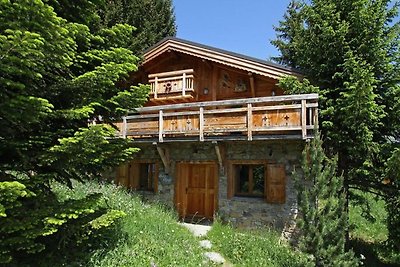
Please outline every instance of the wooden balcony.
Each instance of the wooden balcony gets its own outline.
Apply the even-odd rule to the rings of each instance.
[[[151,87],[150,96],[150,101],[155,102],[163,102],[168,101],[172,102],[177,101],[181,102],[185,99],[190,99],[194,97],[194,69],[186,69],[177,71],[167,72],[152,74],[148,75],[149,81]]]
[[[133,138],[139,142],[213,141],[218,140],[245,140],[250,141],[254,140],[283,139],[306,139],[312,137],[314,128],[317,124],[318,94],[305,94],[303,95],[292,95],[216,101],[176,104],[141,108],[137,109],[138,114],[131,115],[124,117],[122,122],[116,123],[120,130],[120,136],[124,138]]]

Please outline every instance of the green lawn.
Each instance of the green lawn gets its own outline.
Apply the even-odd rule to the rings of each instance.
[[[279,234],[266,229],[262,230],[238,230],[226,225],[223,225],[216,221],[207,236],[214,246],[214,249],[220,252],[227,259],[236,266],[294,266],[306,266],[308,265],[306,256],[303,254],[290,248],[285,242],[279,239]]]
[[[356,199],[361,199],[361,202],[364,202],[368,204],[370,208],[369,212],[364,211],[362,207],[354,200],[350,203],[349,215],[352,228],[350,232],[351,244],[354,250],[358,255],[362,254],[365,258],[364,262],[364,266],[400,266],[400,252],[396,253],[388,251],[384,243],[387,239],[388,231],[386,224],[387,213],[385,208],[385,204],[384,200],[372,194],[354,190],[352,192]]]
[[[98,192],[103,193],[103,199],[110,208],[124,211],[127,215],[121,219],[120,223],[106,235],[94,239],[89,245],[95,247],[92,249],[83,253],[71,254],[59,264],[66,264],[66,266],[90,266],[103,267],[108,266],[112,267],[119,266],[151,266],[151,264],[158,266],[210,266],[203,263],[203,250],[199,247],[198,242],[189,231],[178,224],[173,213],[159,205],[151,205],[143,203],[140,199],[122,188],[119,188],[111,184],[103,184],[93,181],[85,184],[75,183],[74,191],[58,184],[54,185],[54,189],[61,198],[79,198],[89,193]]]

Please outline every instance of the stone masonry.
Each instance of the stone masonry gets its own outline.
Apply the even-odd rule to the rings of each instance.
[[[291,175],[294,167],[299,165],[301,156],[301,152],[304,146],[304,141],[285,140],[287,141],[220,142],[224,148],[226,161],[223,167],[219,169],[219,178],[218,209],[215,215],[226,222],[229,222],[238,227],[255,228],[266,226],[272,227],[281,230],[290,229],[297,214],[296,195],[293,182]],[[228,184],[227,169],[230,160],[266,160],[284,164],[287,177],[286,182],[286,202],[283,204],[272,204],[266,203],[262,198],[240,197],[235,196],[229,200],[227,197],[227,188]],[[210,142],[197,142],[195,143],[166,143],[161,145],[168,148],[170,152],[171,167],[169,174],[165,173],[164,167],[155,145],[149,144],[140,144],[136,145],[142,150],[136,154],[136,159],[149,160],[158,162],[159,169],[158,186],[158,193],[140,192],[145,200],[161,202],[173,208],[174,202],[174,197],[175,167],[177,162],[190,162],[213,161],[218,162],[214,144]]]

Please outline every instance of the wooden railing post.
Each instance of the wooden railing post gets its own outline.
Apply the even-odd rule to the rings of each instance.
[[[154,98],[156,99],[157,98],[158,84],[158,77],[155,77],[154,86]]]
[[[123,118],[122,136],[124,139],[125,139],[127,135],[127,119],[125,115]]]
[[[159,113],[159,142],[163,142],[163,110],[160,110]]]
[[[301,122],[302,138],[305,139],[306,139],[307,135],[306,115],[306,101],[307,100],[303,99],[301,101]]]
[[[199,118],[199,137],[200,141],[204,141],[204,108],[202,107],[200,107]]]
[[[252,130],[253,126],[252,111],[252,105],[253,104],[249,103],[247,105],[247,133],[248,141],[252,141]]]
[[[183,76],[182,87],[182,96],[185,96],[186,84],[186,74],[184,71],[182,78]]]

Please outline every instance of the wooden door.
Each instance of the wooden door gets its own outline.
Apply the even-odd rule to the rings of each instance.
[[[177,163],[177,178],[175,190],[175,205],[181,217],[200,217],[213,218],[217,205],[218,185],[217,178],[218,172],[217,164],[213,163]]]

